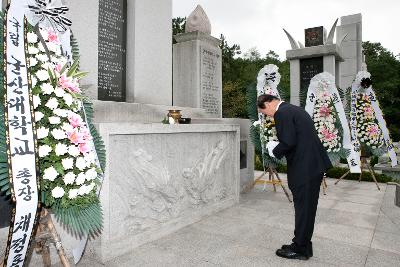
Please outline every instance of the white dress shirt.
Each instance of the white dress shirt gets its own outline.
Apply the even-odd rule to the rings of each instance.
[[[277,106],[276,108],[276,112],[279,108],[279,106],[285,101],[280,101]]]

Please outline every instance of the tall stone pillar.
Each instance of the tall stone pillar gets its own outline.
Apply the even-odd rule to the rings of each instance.
[[[220,40],[211,36],[211,26],[207,16],[201,6],[197,6],[196,8],[187,19],[185,33],[174,36],[177,43],[173,45],[173,105],[196,108],[203,108],[211,117],[222,118],[222,54],[219,46]]]
[[[362,14],[352,14],[354,15],[345,16],[341,17],[341,25],[337,27],[337,39],[341,39],[345,37],[342,43],[342,51],[343,57],[345,61],[341,65],[341,81],[339,84],[341,88],[346,88],[350,87],[353,80],[358,72],[362,70],[363,66],[362,39]]]

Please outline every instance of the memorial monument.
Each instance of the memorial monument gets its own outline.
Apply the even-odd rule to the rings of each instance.
[[[205,12],[199,4],[194,11],[187,17],[185,33],[173,36],[177,43],[173,45],[173,80],[174,84],[173,99],[174,104],[180,106],[185,106],[197,108],[202,108],[213,117],[222,118],[222,60],[221,49],[219,48],[220,40],[211,36],[211,24]]]
[[[361,70],[362,66],[362,29],[361,14],[353,15],[341,17],[341,25],[336,27],[338,20],[336,20],[328,35],[323,27],[317,27],[305,29],[305,46],[300,42],[296,42],[294,38],[285,30],[284,30],[290,42],[292,49],[286,52],[287,58],[290,62],[290,71],[291,103],[296,105],[305,104],[305,97],[311,78],[320,73],[327,71],[335,77],[335,82],[340,88],[345,89],[349,87],[357,72]],[[333,42],[336,31],[336,43]]]

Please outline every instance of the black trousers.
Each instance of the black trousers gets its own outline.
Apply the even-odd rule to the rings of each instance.
[[[321,176],[311,180],[305,184],[294,188],[290,188],[292,192],[295,211],[295,226],[293,242],[295,245],[297,252],[306,253],[313,248],[312,247],[311,239],[313,234],[316,214],[318,203],[320,189],[322,178],[322,174]]]

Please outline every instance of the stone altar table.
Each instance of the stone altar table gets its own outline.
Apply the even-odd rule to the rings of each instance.
[[[103,262],[123,254],[142,244],[162,237],[218,211],[238,203],[240,190],[239,147],[240,134],[238,125],[221,125],[203,124],[181,125],[148,124],[128,123],[98,123],[98,129],[104,140],[108,156],[104,181],[101,193],[101,200],[104,211],[104,229],[102,235],[90,245],[93,249],[95,256]]]

